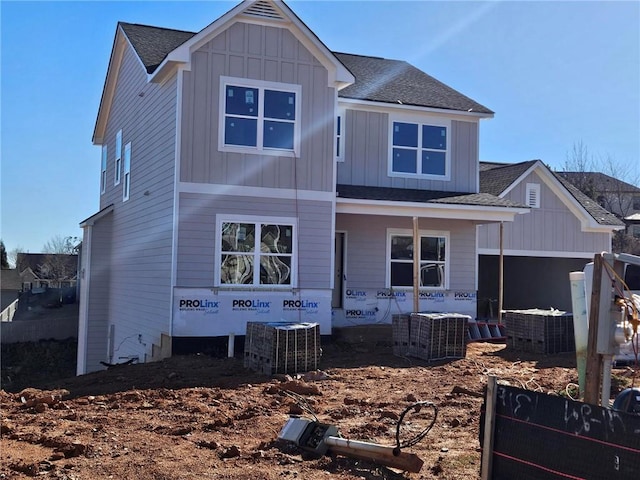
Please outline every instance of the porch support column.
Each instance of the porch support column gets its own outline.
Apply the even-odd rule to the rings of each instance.
[[[499,256],[499,283],[498,306],[498,323],[502,323],[503,300],[504,292],[504,262],[503,241],[504,227],[504,223],[501,220],[499,230],[499,247],[500,251]]]
[[[420,278],[419,274],[420,260],[419,256],[420,254],[419,236],[418,217],[413,216],[413,221],[413,312],[417,313],[419,310],[419,290]]]

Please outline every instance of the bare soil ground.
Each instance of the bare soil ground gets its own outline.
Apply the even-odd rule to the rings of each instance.
[[[391,346],[343,343],[335,341],[323,346],[320,372],[292,377],[259,375],[244,368],[242,358],[218,359],[205,355],[177,356],[160,362],[117,367],[101,372],[54,381],[15,393],[0,390],[1,413],[0,478],[113,479],[341,479],[479,479],[480,466],[479,419],[483,398],[472,393],[482,394],[489,374],[521,387],[565,396],[568,384],[577,382],[574,353],[548,356],[511,351],[503,344],[473,343],[468,346],[466,358],[437,364],[392,355]],[[338,456],[309,457],[296,447],[276,441],[278,433],[291,415],[314,413],[321,422],[336,425],[343,437],[394,446],[398,415],[415,401],[432,401],[438,410],[434,426],[421,442],[408,449],[425,461],[420,473],[397,472],[369,462]],[[412,410],[402,423],[401,437],[410,438],[432,423],[434,409],[424,408],[419,413]]]

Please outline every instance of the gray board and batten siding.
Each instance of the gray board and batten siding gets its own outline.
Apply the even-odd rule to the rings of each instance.
[[[90,254],[90,259],[83,259],[84,265],[90,265],[90,282],[84,284],[83,288],[88,288],[87,299],[90,310],[88,314],[90,321],[86,322],[84,336],[85,346],[84,371],[78,371],[79,374],[103,369],[100,362],[108,359],[108,336],[110,312],[109,303],[112,280],[112,254],[113,214],[109,213],[102,218],[91,227],[91,249],[83,248],[83,255]],[[78,334],[82,334],[81,327]]]
[[[353,289],[379,289],[386,287],[387,256],[381,253],[387,251],[387,229],[405,229],[408,235],[412,234],[412,217],[396,217],[365,215],[338,214],[336,220],[336,230],[346,232],[347,251],[346,260],[346,269],[347,287]],[[419,219],[419,230],[444,231],[449,233],[446,255],[449,262],[450,290],[476,290],[476,267],[475,230],[472,222],[465,220],[453,220]]]
[[[182,92],[182,125],[180,181],[187,182],[334,192],[333,155],[336,97],[336,89],[328,87],[328,71],[287,29],[237,22],[194,52],[191,59],[191,71],[185,71]],[[218,151],[218,134],[220,103],[220,76],[301,85],[301,134],[299,158]]]
[[[167,314],[171,307],[171,286],[175,165],[177,82],[175,74],[161,84],[147,82],[147,73],[131,48],[127,43],[117,78],[117,85],[108,118],[105,138],[108,148],[107,191],[101,198],[101,209],[110,204],[114,205],[109,269],[111,269],[109,315],[110,323],[115,325],[114,344],[120,348],[114,354],[118,356],[132,356],[150,354],[152,344],[160,345],[160,332],[170,333],[170,324]],[[114,185],[115,140],[118,130],[122,130],[123,166],[125,145],[131,142],[130,191],[129,200],[123,201],[124,171],[119,185]],[[102,306],[92,303],[92,316]],[[138,334],[142,334],[143,342],[137,340]],[[125,339],[135,336],[135,341]]]
[[[504,198],[524,203],[526,195],[526,183],[540,184],[540,208],[531,208],[529,213],[525,215],[518,215],[513,222],[504,223],[503,245],[505,251],[540,252],[538,256],[555,252],[584,252],[586,256],[593,256],[593,252],[606,251],[610,250],[609,233],[605,232],[583,232],[580,221],[575,215],[549,187],[537,173],[531,172],[514,187]],[[480,225],[478,232],[478,249],[496,249],[499,244],[499,226],[495,224]]]
[[[332,226],[332,202],[256,197],[243,197],[223,195],[207,195],[187,193],[180,193],[177,275],[176,287],[212,287],[215,281],[214,276],[216,236],[216,216],[221,214],[246,215],[261,217],[276,216],[298,219],[298,251],[296,257],[298,264],[298,287],[308,289],[328,289],[332,278],[331,259],[333,245]]]
[[[450,180],[439,180],[412,178],[408,176],[389,176],[388,171],[389,163],[390,113],[347,109],[345,125],[345,161],[338,163],[337,184],[389,187],[461,192],[477,192],[478,188],[477,164],[478,160],[478,123],[452,120],[451,125]],[[424,113],[420,121],[427,124],[434,114]]]

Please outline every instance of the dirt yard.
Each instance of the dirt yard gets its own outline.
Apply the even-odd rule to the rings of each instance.
[[[480,466],[479,421],[483,389],[490,374],[519,387],[565,396],[577,379],[574,354],[546,356],[511,351],[503,344],[473,343],[468,346],[466,358],[438,364],[394,356],[389,345],[355,344],[336,341],[324,345],[320,371],[293,377],[259,375],[245,369],[241,358],[217,359],[204,355],[180,356],[152,364],[120,366],[101,372],[52,382],[15,393],[0,391],[2,412],[0,478],[115,479],[166,480],[189,479],[479,479]],[[311,457],[294,446],[277,441],[277,435],[291,415],[316,416],[320,422],[337,426],[342,437],[394,446],[397,421],[404,409],[419,401],[430,401],[438,408],[434,426],[421,442],[405,451],[415,453],[425,462],[419,473],[397,472],[369,462],[338,456]],[[433,421],[433,409],[424,407],[418,412],[412,409],[401,424],[401,440],[415,436]]]

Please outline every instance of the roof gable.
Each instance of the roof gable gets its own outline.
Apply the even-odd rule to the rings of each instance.
[[[335,56],[282,0],[244,0],[235,7],[167,54],[163,61],[153,73],[149,79],[153,81],[156,77],[160,80],[166,75],[166,71],[172,69],[175,64],[185,64],[189,62],[191,53],[236,22],[241,21],[272,25],[288,29],[329,71],[329,85],[337,84],[340,88],[353,82],[353,76]]]
[[[567,181],[553,172],[539,160],[533,160],[514,164],[503,164],[484,162],[480,162],[480,191],[503,197],[534,170],[546,184],[581,222],[585,229],[598,229],[598,227],[604,227],[610,230],[623,227],[624,223],[593,200],[585,195]]]
[[[289,29],[329,71],[329,82],[341,88],[352,83],[354,79],[352,74],[282,0],[245,0],[197,33],[152,26],[119,22],[117,27],[93,136],[93,144],[102,144],[107,121],[116,86],[117,77],[125,48],[129,45],[136,54],[147,74],[149,81],[160,82],[173,72],[176,65],[189,63],[191,53],[237,21],[243,21],[274,25]]]

